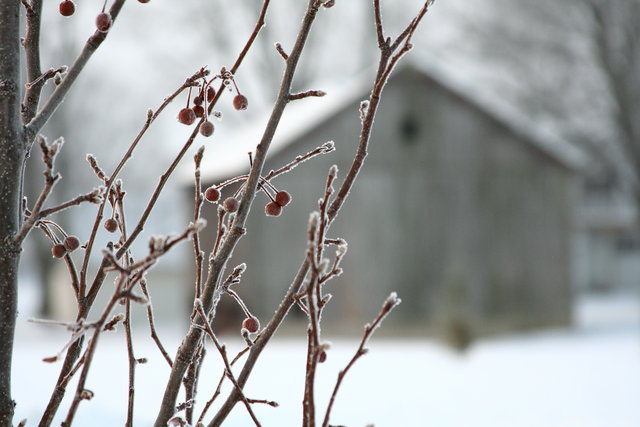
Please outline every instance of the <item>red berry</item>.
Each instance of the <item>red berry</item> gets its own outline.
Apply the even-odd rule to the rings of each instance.
[[[233,101],[233,105],[236,110],[246,110],[248,106],[248,99],[243,95],[239,94],[234,97]]]
[[[57,244],[52,247],[51,252],[52,252],[52,256],[56,258],[61,258],[66,255],[67,251],[67,250],[63,244]]]
[[[65,248],[68,252],[72,252],[77,249],[80,245],[80,243],[79,239],[75,236],[69,236],[64,239],[63,244]]]
[[[60,14],[67,17],[73,15],[75,11],[75,4],[70,0],[66,0],[61,2],[59,6],[59,10]]]
[[[327,355],[325,351],[323,349],[319,355],[318,363],[324,363],[326,361],[327,357]]]
[[[239,201],[233,197],[228,197],[230,198],[225,199],[223,203],[223,206],[225,210],[229,213],[233,213],[237,211],[239,207]]]
[[[205,194],[205,199],[210,202],[213,203],[218,201],[220,197],[220,192],[217,188],[213,187],[210,187],[206,189]]]
[[[269,202],[265,207],[265,211],[266,215],[271,216],[278,216],[281,214],[282,208],[278,203],[274,202]]]
[[[214,131],[214,127],[213,123],[209,121],[206,121],[200,125],[200,129],[199,130],[202,135],[206,137],[208,137],[212,135]]]
[[[147,3],[151,0],[138,0],[138,2],[143,3]]]
[[[203,107],[199,105],[197,105],[193,107],[193,110],[196,117],[201,118],[204,116],[205,111]]]
[[[242,328],[245,329],[251,333],[255,333],[259,330],[260,324],[257,318],[253,317],[247,317],[242,323]]]
[[[200,106],[202,104],[203,100],[202,96],[198,95],[195,97],[194,97],[193,101],[195,105]]]
[[[118,226],[116,219],[110,218],[104,222],[104,226],[107,231],[111,233],[115,232],[117,230]]]
[[[111,16],[108,12],[104,12],[99,14],[96,18],[96,26],[99,31],[105,33],[109,30],[112,24],[112,20]]]
[[[178,121],[183,124],[188,125],[189,125],[193,124],[196,118],[196,115],[194,111],[190,108],[185,108],[181,109],[178,115]]]
[[[210,85],[207,89],[206,98],[207,96],[207,101],[210,102],[214,99],[215,95],[215,91]]]
[[[280,206],[283,207],[287,205],[291,200],[291,194],[286,191],[280,191],[276,194],[275,198],[275,202]]]

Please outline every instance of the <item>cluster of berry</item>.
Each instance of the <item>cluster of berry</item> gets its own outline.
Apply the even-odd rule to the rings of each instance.
[[[243,95],[239,91],[232,74],[223,67],[221,73],[215,76],[209,81],[204,80],[197,95],[193,99],[194,106],[190,108],[191,94],[191,88],[190,88],[186,106],[179,111],[177,118],[180,123],[187,125],[191,125],[195,122],[197,118],[206,118],[200,125],[199,131],[203,136],[208,137],[212,135],[214,130],[214,125],[208,119],[208,112],[211,107],[208,109],[206,103],[212,103],[217,94],[211,85],[213,81],[219,78],[223,81],[225,86],[233,85],[236,91],[236,95],[233,99],[233,105],[236,110],[246,110],[248,107],[248,99]]]
[[[278,216],[281,214],[282,208],[291,202],[291,195],[286,191],[277,191],[274,197],[269,192],[265,190],[265,192],[271,200],[265,207],[265,214],[268,216]],[[219,201],[221,194],[219,188],[216,186],[212,186],[207,188],[204,194],[206,200],[212,203],[215,203]],[[239,201],[234,197],[228,197],[221,203],[226,212],[233,213],[237,211],[239,207]]]
[[[66,236],[62,243],[54,244],[51,250],[53,257],[58,258],[63,258],[66,254],[74,251],[80,247],[80,243],[79,239],[75,236]]]

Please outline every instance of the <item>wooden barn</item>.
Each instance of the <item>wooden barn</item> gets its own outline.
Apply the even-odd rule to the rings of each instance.
[[[532,328],[565,325],[571,322],[572,290],[572,238],[578,173],[583,163],[582,154],[561,140],[543,132],[495,99],[480,97],[471,85],[466,85],[431,64],[412,64],[396,71],[387,85],[375,124],[369,155],[361,175],[330,235],[346,239],[350,247],[343,263],[344,274],[326,286],[333,297],[324,317],[325,328],[343,331],[356,331],[375,314],[390,291],[397,291],[404,302],[389,319],[386,332],[444,336],[463,347],[473,336]],[[278,218],[266,217],[261,209],[268,200],[260,193],[248,222],[247,232],[233,258],[249,266],[238,289],[256,313],[265,318],[276,308],[304,255],[308,215],[316,208],[329,167],[334,164],[345,173],[354,153],[359,132],[359,102],[367,97],[368,89],[354,84],[348,91],[330,92],[325,99],[308,99],[292,104],[285,113],[282,130],[277,131],[266,170],[274,169],[330,140],[335,141],[336,151],[312,160],[273,181],[278,188],[289,191],[294,199]],[[203,167],[205,186],[247,171],[246,154],[235,170],[228,160],[222,168],[211,163]],[[255,129],[233,143],[255,146],[261,130]],[[214,208],[209,206],[205,212],[210,224],[215,224]]]

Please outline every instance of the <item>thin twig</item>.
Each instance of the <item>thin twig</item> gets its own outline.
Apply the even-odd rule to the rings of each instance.
[[[147,312],[148,321],[149,323],[151,336],[162,355],[167,362],[170,368],[173,363],[168,353],[165,349],[161,342],[156,330],[155,325],[152,304],[148,304],[146,308]],[[145,297],[150,300],[149,294],[145,280],[140,280],[140,286]]]
[[[338,392],[344,378],[350,369],[360,357],[367,353],[366,345],[371,336],[384,319],[401,301],[393,291],[385,301],[380,311],[371,324],[367,324],[360,344],[354,355],[344,369],[339,374],[326,411],[322,427],[327,427],[330,419],[330,414]]]
[[[289,96],[289,100],[297,100],[309,97],[324,97],[326,94],[326,92],[319,90],[308,90],[308,91],[292,94]]]
[[[226,369],[221,376],[215,391],[210,399],[206,403],[198,419],[196,424],[201,423],[208,410],[215,400],[221,393],[221,388],[225,378],[227,378]],[[251,349],[247,346],[237,354],[234,358],[230,363],[231,367],[245,354]]]

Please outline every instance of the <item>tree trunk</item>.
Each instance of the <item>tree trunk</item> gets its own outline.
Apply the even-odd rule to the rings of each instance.
[[[19,18],[21,3],[17,1],[1,1],[0,6],[0,426],[11,426],[15,404],[11,395],[11,368],[15,323],[17,311],[17,273],[20,253],[19,244],[13,240],[21,221],[21,189],[22,171],[24,166],[25,148],[20,117],[20,90],[19,69],[20,65]]]

